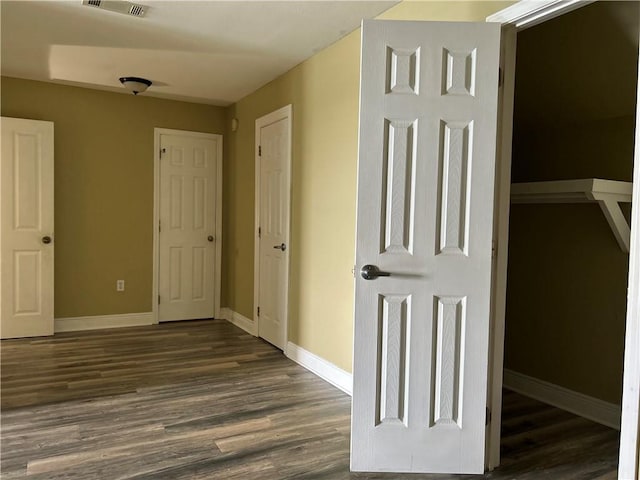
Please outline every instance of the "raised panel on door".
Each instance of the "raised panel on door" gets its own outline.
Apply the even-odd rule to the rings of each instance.
[[[365,21],[363,25],[358,186],[353,412],[352,417],[351,466],[356,471],[459,473],[482,473],[484,469],[485,421],[490,301],[492,224],[497,107],[497,82],[500,27],[490,24],[458,24],[423,22]],[[374,266],[390,276],[360,275],[365,264],[369,273]]]
[[[3,117],[1,123],[2,134],[1,185],[2,194],[0,221],[1,225],[0,242],[1,246],[0,289],[1,293],[0,310],[0,337],[5,338],[51,335],[54,329],[53,266],[54,262],[53,229],[54,212],[53,207],[53,123],[47,122]]]
[[[206,177],[196,176],[193,179],[193,229],[203,231],[207,229],[207,217],[210,210],[207,202],[208,198],[208,185]]]
[[[274,329],[277,335],[281,322],[281,316],[280,307],[278,299],[278,284],[280,281],[280,268],[281,260],[276,253],[267,252],[263,259],[263,266],[261,280],[261,285],[263,289],[261,308],[261,320],[264,326],[268,325]]]
[[[439,230],[438,239],[438,254],[449,254],[468,255],[467,247],[469,231],[468,213],[469,209],[469,173],[472,169],[470,150],[473,134],[473,121],[451,122],[441,121],[441,145],[439,163],[439,195],[438,226]]]
[[[189,135],[165,134],[160,136],[161,157],[160,164],[160,200],[159,217],[160,223],[159,246],[159,303],[158,315],[160,321],[213,318],[215,311],[215,264],[216,194],[215,189],[218,164],[218,146],[216,140]]]
[[[40,250],[14,250],[13,255],[13,286],[14,290],[13,303],[13,315],[17,317],[28,315],[40,315],[42,312],[42,281],[41,277],[42,263],[42,254]]]
[[[177,230],[182,231],[184,227],[183,223],[183,219],[185,211],[184,190],[184,175],[170,175],[170,186],[168,202],[169,202],[169,206],[170,220],[167,226],[170,230],[174,232]]]
[[[375,422],[377,426],[383,423],[400,424],[406,425],[408,412],[407,403],[409,399],[407,394],[409,357],[409,347],[408,340],[411,334],[411,297],[407,295],[378,295],[378,329],[376,379],[376,406]]]
[[[430,426],[443,425],[455,425],[462,429],[462,409],[464,389],[461,382],[462,374],[463,349],[465,340],[465,311],[464,307],[465,299],[457,297],[434,297],[435,306],[433,322],[434,326],[434,333],[432,339],[432,350],[434,354],[434,364],[432,369],[431,390],[432,396]]]
[[[184,247],[177,246],[169,247],[169,253],[168,257],[169,267],[168,277],[169,283],[169,292],[168,301],[171,302],[181,301],[184,299],[183,292],[183,257]]]
[[[380,253],[404,253],[411,254],[413,249],[413,225],[415,202],[414,194],[415,190],[415,144],[417,128],[417,120],[391,120],[385,119],[385,142],[383,164],[382,203],[381,224],[382,228]]]
[[[207,292],[206,266],[207,264],[207,248],[198,246],[192,248],[191,256],[192,260],[192,264],[191,271],[192,275],[191,290],[191,300],[196,301],[206,300]]]

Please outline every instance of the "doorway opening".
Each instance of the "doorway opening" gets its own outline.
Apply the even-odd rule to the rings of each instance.
[[[504,387],[619,430],[627,298],[629,227],[635,138],[639,2],[596,2],[518,33],[517,40],[509,228],[509,248],[505,324]],[[553,422],[580,426],[573,416],[554,418]],[[527,417],[532,429],[531,447],[538,441],[532,431],[537,428],[535,415]],[[600,452],[617,462],[617,443],[612,456],[611,448]],[[541,419],[549,414],[540,409]],[[552,428],[547,435],[558,435]]]

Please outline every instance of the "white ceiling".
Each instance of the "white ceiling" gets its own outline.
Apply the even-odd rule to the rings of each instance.
[[[226,106],[254,91],[358,27],[362,18],[372,18],[394,5],[397,1],[153,1],[143,0],[134,2],[148,7],[146,16],[138,18],[81,5],[83,0],[51,1],[1,1],[1,74],[7,76],[125,92],[117,79],[122,76],[137,76],[152,79],[153,85],[145,95]]]

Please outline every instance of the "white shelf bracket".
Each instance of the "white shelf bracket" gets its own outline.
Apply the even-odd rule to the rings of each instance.
[[[630,250],[630,227],[621,210],[620,205],[617,201],[609,200],[599,200],[598,202],[611,229],[622,251],[628,254]]]

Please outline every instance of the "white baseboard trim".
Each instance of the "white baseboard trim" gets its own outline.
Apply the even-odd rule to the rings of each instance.
[[[285,349],[285,355],[292,360],[331,384],[350,395],[352,394],[352,375],[324,359],[291,342],[288,342]],[[253,336],[258,336],[257,324],[252,320],[224,306],[220,311],[220,318],[224,319],[242,329]]]
[[[220,318],[224,319],[242,329],[253,336],[258,336],[257,327],[256,323],[252,320],[226,307],[220,308]]]
[[[349,395],[352,395],[352,374],[345,371],[335,365],[320,357],[289,341],[285,351],[285,355],[292,360]]]
[[[505,368],[504,373],[503,386],[508,389],[578,415],[615,429],[620,429],[621,413],[621,407],[617,405],[594,398],[539,379],[522,374]]]
[[[154,324],[152,312],[144,312],[142,313],[133,313],[95,316],[77,317],[55,318],[54,323],[54,333],[89,330],[150,325]]]

